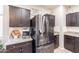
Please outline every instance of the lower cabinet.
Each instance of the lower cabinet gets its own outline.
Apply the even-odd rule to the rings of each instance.
[[[5,52],[9,53],[21,53],[21,51],[22,53],[21,48],[12,48],[14,49],[10,49]]]
[[[28,41],[30,42],[24,42],[11,45],[8,45],[6,48],[7,52],[6,50],[6,53],[32,53],[32,41]]]
[[[58,48],[59,46],[59,35],[55,35],[54,38],[54,49]]]
[[[79,40],[78,36],[75,40],[75,52],[78,53],[79,53]]]
[[[65,35],[64,38],[64,48],[65,48],[73,52],[78,53],[79,53],[79,37],[69,36],[70,35]]]
[[[74,37],[65,35],[64,38],[64,47],[69,50],[73,52],[74,52],[74,46],[75,42]]]

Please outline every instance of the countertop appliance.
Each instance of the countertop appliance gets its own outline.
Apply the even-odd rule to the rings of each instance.
[[[30,31],[25,30],[23,31],[22,32],[22,37],[23,39],[30,38]]]
[[[35,52],[38,53],[53,53],[54,51],[54,25],[51,24],[53,24],[52,21],[55,20],[55,16],[48,14],[46,14],[42,16],[41,15],[37,15],[33,18],[31,20],[31,35],[32,33],[31,37],[32,37],[34,41],[33,44],[35,43],[35,46],[34,44],[35,48]],[[34,22],[36,23],[34,25],[33,21]],[[33,24],[33,27],[32,25]],[[33,49],[33,51],[34,51],[34,50]]]

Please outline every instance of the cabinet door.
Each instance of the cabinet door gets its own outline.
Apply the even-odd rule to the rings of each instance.
[[[66,26],[70,26],[70,24],[71,14],[67,14],[66,17]]]
[[[23,45],[21,51],[22,49],[22,53],[32,53],[32,43],[30,43],[26,45]]]
[[[59,35],[55,35],[57,36],[54,36],[54,49],[58,48],[59,44]]]
[[[16,26],[14,27],[20,27],[22,23],[21,22],[21,8],[17,7],[15,7],[15,13],[16,21],[15,19]]]
[[[10,20],[9,25],[11,27],[20,27],[20,26],[21,22],[20,24],[21,20],[20,22],[21,18],[21,9],[19,7],[9,6],[9,15],[10,19],[9,22]]]
[[[22,11],[22,16],[21,20],[22,24],[22,27],[29,27],[30,25],[30,10],[24,9],[20,10]]]
[[[70,13],[72,14],[67,14],[66,17],[66,26],[76,26],[77,24],[76,25],[77,21],[76,13]]]
[[[73,52],[74,52],[74,45],[75,41],[74,37],[70,36],[65,36],[64,41],[64,47],[69,50]]]
[[[9,23],[10,28],[11,27],[15,27],[16,26],[16,22],[14,21],[16,21],[15,12],[15,8],[13,6],[9,6],[9,20],[10,18]]]
[[[77,23],[76,23],[78,27],[79,25],[79,12],[76,13],[77,19]]]
[[[72,13],[71,16],[70,23],[71,21],[70,25],[71,23],[71,26],[76,26],[77,20],[76,13]]]
[[[75,52],[78,53],[79,53],[79,38],[76,37],[75,42]]]

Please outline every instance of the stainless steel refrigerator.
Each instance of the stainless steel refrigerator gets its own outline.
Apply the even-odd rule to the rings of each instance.
[[[54,51],[54,30],[55,20],[55,16],[54,15],[46,14],[42,16],[41,15],[37,15],[33,18],[32,19],[31,25],[35,25],[33,26],[31,26],[31,28],[32,32],[31,30],[32,35],[31,35],[34,41],[33,44],[33,51],[35,51],[37,53],[53,53]],[[34,34],[33,35],[33,33],[34,33]],[[35,43],[35,44],[34,45],[34,43]]]

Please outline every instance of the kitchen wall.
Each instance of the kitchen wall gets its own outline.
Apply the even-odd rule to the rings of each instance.
[[[6,6],[4,6],[3,12],[4,10],[3,17],[3,36],[6,38],[8,38],[9,24],[9,8],[6,4]]]

